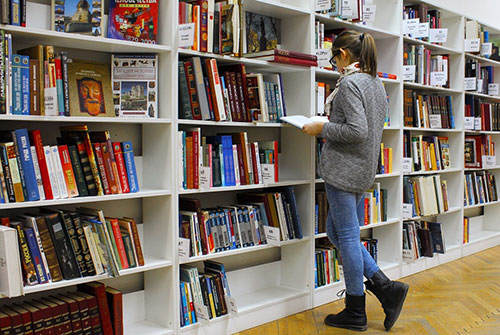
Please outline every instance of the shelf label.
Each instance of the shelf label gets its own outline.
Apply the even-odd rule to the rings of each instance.
[[[412,158],[410,157],[403,157],[403,163],[402,170],[403,168],[403,173],[411,173],[412,171]]]
[[[210,188],[211,186],[211,182],[212,178],[211,173],[211,168],[209,167],[200,166],[199,171],[199,178],[200,188],[205,190]]]
[[[331,9],[331,1],[329,0],[316,0],[315,5],[315,11],[320,11],[327,10]]]
[[[231,315],[232,314],[238,314],[238,312],[236,302],[234,298],[230,296],[226,295],[225,294],[225,299],[227,307]]]
[[[481,56],[483,56],[490,57],[488,56],[492,55],[492,48],[493,44],[491,43],[483,43],[481,46],[480,52]]]
[[[280,243],[280,229],[276,227],[264,226],[264,231],[266,238],[268,244],[272,245],[276,245]]]
[[[469,130],[474,130],[475,126],[474,124],[475,120],[475,118],[473,117],[464,117],[464,129]]]
[[[446,43],[447,41],[448,28],[442,28],[440,29],[430,29],[429,34],[429,42],[434,43]]]
[[[57,105],[58,99],[57,90],[56,86],[51,88],[45,88],[44,91],[45,114],[47,116],[59,116],[58,103]]]
[[[420,20],[418,19],[406,19],[408,20],[403,20],[403,34],[408,35],[414,37],[414,34],[416,34],[418,30],[418,26],[420,22]]]
[[[430,125],[431,128],[434,129],[438,129],[442,128],[441,115],[432,114],[434,115],[429,115]]]
[[[403,219],[411,219],[413,216],[413,206],[414,205],[410,204],[403,203]]]
[[[267,184],[271,183],[275,183],[275,171],[274,164],[261,164],[262,171],[263,183]]]
[[[496,156],[482,156],[482,168],[492,168],[496,166]]]
[[[479,52],[480,50],[480,39],[465,39],[465,43],[464,48],[465,52]]]
[[[209,315],[207,306],[194,302],[194,306],[196,315],[197,316],[197,320],[202,322],[204,323],[209,321]]]
[[[500,84],[498,83],[491,83],[493,84],[488,84],[488,94],[493,96],[497,96],[500,95]]]
[[[474,118],[474,129],[477,130],[481,130],[481,124],[482,124],[480,116],[479,118],[475,117],[477,118]]]
[[[427,22],[425,23],[419,23],[418,26],[417,31],[412,37],[418,38],[422,38],[429,37],[429,23]]]
[[[323,48],[325,49],[316,49],[316,51],[315,53],[317,57],[317,63],[319,67],[331,67],[331,65],[329,61],[331,57],[331,49],[327,48]]]
[[[434,86],[442,86],[446,85],[447,79],[447,73],[445,72],[431,72],[431,85]]]
[[[184,24],[180,24],[178,27],[178,46],[181,47],[189,47],[193,46],[194,42],[194,35],[195,23],[188,23]]]
[[[415,76],[416,66],[414,65],[404,65],[403,67],[402,76],[404,81],[413,81],[415,80]]]
[[[341,16],[345,18],[353,18],[353,10],[352,5],[354,4],[352,0],[342,0],[341,7]],[[357,4],[356,5],[357,7]]]
[[[190,243],[190,239],[184,238],[179,238],[178,241],[178,253],[180,261],[185,261],[189,259]]]
[[[364,8],[363,9],[363,21],[366,22],[373,22],[375,21],[376,9],[376,5],[371,5],[365,4]]]
[[[474,91],[477,89],[477,85],[476,78],[474,77],[467,77],[465,78],[464,79],[464,90],[467,91]]]

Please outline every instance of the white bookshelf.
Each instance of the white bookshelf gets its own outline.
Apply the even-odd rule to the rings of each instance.
[[[41,130],[44,142],[53,143],[60,126],[71,124],[88,124],[90,130],[109,129],[115,140],[132,140],[137,163],[141,189],[139,193],[0,205],[0,213],[18,213],[42,206],[54,206],[71,209],[83,205],[103,209],[108,216],[132,216],[140,221],[146,263],[144,267],[121,271],[119,277],[96,276],[26,288],[23,299],[73,288],[78,283],[98,280],[124,291],[124,329],[126,334],[160,335],[179,334],[223,334],[236,332],[324,304],[338,298],[335,294],[346,286],[342,281],[314,289],[314,242],[327,234],[314,235],[314,216],[315,190],[321,188],[322,179],[315,178],[315,140],[288,125],[267,123],[199,121],[178,119],[178,81],[177,60],[195,56],[216,58],[219,64],[244,63],[248,72],[280,72],[283,77],[287,114],[311,116],[315,113],[314,81],[335,83],[340,73],[328,70],[204,53],[177,48],[178,1],[160,1],[159,44],[151,45],[54,32],[49,29],[49,0],[28,1],[28,28],[0,25],[14,36],[14,49],[40,44],[54,45],[57,50],[66,49],[72,58],[83,58],[109,62],[110,52],[157,53],[159,57],[159,119],[50,117],[0,115],[0,129],[24,128]],[[464,173],[474,169],[464,169],[463,158],[464,138],[466,133],[493,134],[495,142],[500,142],[500,132],[473,132],[462,129],[465,93],[489,101],[499,101],[500,97],[463,91],[465,58],[473,58],[500,69],[500,62],[465,53],[463,43],[465,16],[451,9],[441,8],[443,24],[448,30],[448,42],[442,46],[403,36],[401,15],[403,4],[425,3],[433,7],[432,1],[374,0],[377,10],[375,22],[368,24],[354,23],[313,13],[314,2],[306,0],[245,0],[244,9],[281,18],[283,48],[314,54],[314,23],[318,19],[326,28],[349,28],[372,34],[378,46],[379,71],[397,75],[397,79],[382,79],[390,99],[390,125],[384,129],[383,143],[393,149],[393,174],[376,175],[376,181],[388,190],[388,221],[361,227],[361,232],[378,239],[378,263],[390,278],[395,279],[428,269],[496,245],[500,244],[500,226],[494,221],[500,214],[500,201],[472,206],[463,206]],[[177,254],[178,232],[178,197],[199,198],[203,207],[235,204],[237,192],[258,190],[290,185],[295,187],[304,239],[239,249],[181,260]],[[182,191],[179,186],[177,130],[200,127],[203,134],[246,131],[251,140],[281,140],[279,183]],[[447,252],[407,263],[402,260],[402,210],[403,176],[438,174],[448,182],[449,211],[436,216],[411,218],[442,221]],[[179,318],[179,265],[190,264],[202,268],[206,259],[213,259],[224,263],[228,273],[229,285],[239,312],[181,328]],[[402,168],[403,130],[426,135],[432,134],[448,136],[450,141],[452,169],[404,174]],[[403,128],[403,92],[405,88],[453,97],[454,129]],[[402,82],[403,42],[425,46],[437,54],[451,54],[451,89]],[[469,243],[462,244],[464,215],[475,215],[483,213],[483,223],[471,234]],[[500,165],[490,169],[498,179]],[[499,34],[500,28],[488,27],[495,36]],[[10,303],[9,299],[1,299],[0,304]]]

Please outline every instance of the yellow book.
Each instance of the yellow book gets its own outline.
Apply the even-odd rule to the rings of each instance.
[[[19,170],[17,160],[17,156],[14,144],[15,143],[11,142],[0,144],[5,147],[6,152],[8,161],[6,164],[8,164],[10,170],[10,174],[12,181],[15,198],[15,202],[22,202],[25,200],[24,197],[23,189]]]
[[[389,173],[392,173],[393,171],[392,165],[393,163],[393,153],[392,148],[388,148],[388,159],[389,157],[388,167]]]
[[[434,143],[430,143],[429,148],[430,146],[430,154],[431,166],[431,170],[437,170],[436,154],[434,146]]]
[[[386,165],[385,167],[384,154],[384,145],[382,141],[380,145],[381,148],[380,153],[381,167],[385,168],[384,169],[384,173],[388,173],[389,172],[385,171]]]
[[[192,315],[191,313],[190,306],[192,303],[192,299],[191,292],[190,283],[186,282],[184,286],[185,290],[187,306],[187,310],[188,314],[189,322],[191,325],[193,322]]]

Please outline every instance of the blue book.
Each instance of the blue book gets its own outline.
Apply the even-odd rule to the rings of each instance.
[[[217,232],[219,237],[220,247],[221,245],[220,251],[229,250],[229,246],[225,243],[227,238],[227,234],[225,239],[224,237],[224,231],[228,229],[225,226],[221,212],[217,211],[215,214],[216,224],[217,228]]]
[[[180,310],[179,308],[180,314],[180,326],[183,327],[184,327],[185,324],[184,315],[182,301],[182,299],[179,299],[179,304]]]
[[[224,209],[223,212],[224,212],[223,216],[228,230],[228,236],[230,244],[230,249],[236,249],[236,240],[233,227],[232,226],[230,220],[230,213],[228,209]]]
[[[225,135],[221,137],[224,154],[224,161],[226,172],[228,179],[226,182],[227,186],[236,186],[236,181],[234,169],[235,169],[233,150],[232,135]]]
[[[12,114],[17,115],[23,115],[23,93],[22,70],[22,57],[24,56],[18,55],[13,55],[12,60],[12,64],[11,68],[12,74]]]
[[[44,283],[48,282],[48,279],[46,271],[44,267],[41,255],[35,234],[33,228],[23,228],[26,236],[28,246],[34,263],[37,276],[39,283]]]
[[[239,231],[240,229],[241,236],[242,242],[241,240],[242,247],[247,247],[248,245],[248,240],[246,236],[246,229],[244,225],[244,223],[243,210],[240,208],[239,207],[237,211],[239,226],[238,224]]]
[[[22,94],[22,115],[30,115],[30,70],[29,68],[30,60],[29,56],[21,56],[21,72]]]
[[[125,166],[131,194],[139,191],[139,188],[135,163],[134,157],[133,150],[132,142],[128,141],[121,142],[123,157],[125,162]]]
[[[315,234],[318,234],[319,222],[318,223],[319,217],[318,219],[319,213],[319,206],[317,205],[315,205]]]
[[[315,276],[315,288],[319,287],[318,286],[318,278],[317,271],[318,273],[317,268],[317,253],[315,253],[315,268],[314,272]]]
[[[20,0],[11,0],[10,2],[11,6],[10,11],[10,24],[16,26],[20,26],[21,24],[21,7]]]
[[[248,243],[249,246],[254,246],[253,235],[251,229],[252,231],[251,223],[250,225],[250,220],[248,210],[247,208],[243,208],[242,217],[243,215],[244,229],[246,231]]]
[[[181,312],[184,318],[185,324],[185,325],[189,325],[190,323],[188,313],[188,307],[186,294],[186,290],[185,285],[188,284],[184,282],[180,282],[180,288],[182,307]]]
[[[300,217],[296,200],[294,188],[293,186],[283,187],[282,191],[285,197],[285,201],[290,205],[290,213],[292,218],[292,222],[294,233],[295,238],[301,239],[303,236],[301,224]]]
[[[25,198],[29,201],[35,201],[40,200],[40,197],[33,163],[33,159],[31,153],[29,138],[27,128],[18,129],[13,132],[13,138],[15,145],[17,153],[18,162],[20,170],[21,182],[24,178],[24,187],[26,190]]]
[[[225,174],[224,157],[223,147],[222,144],[219,144],[217,148],[219,157],[220,159],[220,164],[221,182],[221,186],[227,186],[227,178]]]
[[[57,96],[58,104],[59,116],[64,116],[66,115],[65,110],[64,87],[62,75],[62,62],[60,58],[56,58],[55,63],[56,61],[56,82]]]

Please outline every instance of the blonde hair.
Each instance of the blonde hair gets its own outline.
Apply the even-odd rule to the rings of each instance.
[[[361,72],[367,73],[374,77],[377,77],[377,52],[375,42],[372,36],[367,33],[362,33],[352,30],[346,30],[337,36],[332,47],[332,51],[334,55],[340,49],[347,49],[351,56],[351,61],[355,62],[359,62]]]

